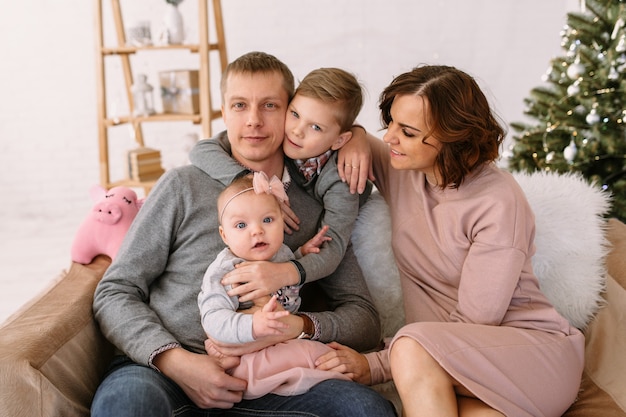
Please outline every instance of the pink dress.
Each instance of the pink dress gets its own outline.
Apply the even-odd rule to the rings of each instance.
[[[398,332],[391,344],[401,335],[413,338],[426,348],[447,372],[481,400],[508,416],[561,416],[575,399],[579,388],[584,362],[584,336],[556,311],[540,290],[530,262],[534,251],[534,216],[522,191],[512,176],[493,165],[487,165],[466,179],[459,189],[440,189],[429,185],[422,173],[410,170],[396,170],[390,167],[388,147],[382,142],[373,149],[376,185],[390,206],[392,226],[392,246],[400,274],[407,325]],[[390,377],[387,350],[367,355],[375,384]]]
[[[265,348],[259,351],[243,355],[240,364],[231,371],[233,376],[246,380],[248,384],[243,396],[244,399],[253,399],[261,397],[269,393],[285,396],[299,395],[306,392],[312,387],[320,382],[330,379],[350,380],[346,375],[333,371],[324,371],[315,369],[315,359],[334,349],[320,342],[302,339],[292,339]]]

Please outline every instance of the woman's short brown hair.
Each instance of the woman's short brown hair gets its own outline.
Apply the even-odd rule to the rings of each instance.
[[[423,65],[396,77],[381,94],[379,107],[384,128],[392,121],[390,111],[395,97],[401,95],[415,95],[423,97],[428,100],[430,112],[426,121],[429,129],[424,138],[431,136],[441,142],[441,148],[437,156],[436,164],[441,176],[441,188],[460,186],[467,175],[485,162],[491,162],[498,158],[499,150],[506,132],[491,109],[486,98],[473,77],[453,67],[437,65]]]

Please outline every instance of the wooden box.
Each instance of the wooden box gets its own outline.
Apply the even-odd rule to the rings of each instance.
[[[159,72],[160,90],[164,113],[183,114],[199,114],[199,71],[195,70],[172,70]]]

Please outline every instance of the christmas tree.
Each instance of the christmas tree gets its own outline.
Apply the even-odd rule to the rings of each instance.
[[[626,2],[614,0],[587,0],[582,11],[568,14],[566,25],[561,33],[565,55],[552,59],[549,69],[544,77],[545,85],[533,89],[524,101],[528,105],[524,113],[537,123],[512,123],[513,143],[508,154],[510,170],[531,172],[537,170],[560,172],[579,172],[592,183],[609,191],[613,197],[613,206],[610,215],[626,222]]]

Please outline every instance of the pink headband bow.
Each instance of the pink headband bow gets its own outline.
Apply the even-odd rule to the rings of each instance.
[[[270,180],[264,172],[255,172],[253,179],[253,186],[255,193],[259,194],[261,193],[272,194],[282,202],[288,201],[288,197],[284,188],[284,184],[274,175]]]
[[[226,201],[219,216],[219,222],[221,223],[226,209],[233,199],[242,194],[249,191],[253,191],[257,194],[265,193],[267,194],[274,195],[280,202],[287,202],[288,198],[283,183],[275,176],[270,180],[264,172],[255,172],[253,178],[253,188],[247,188],[236,193]]]

